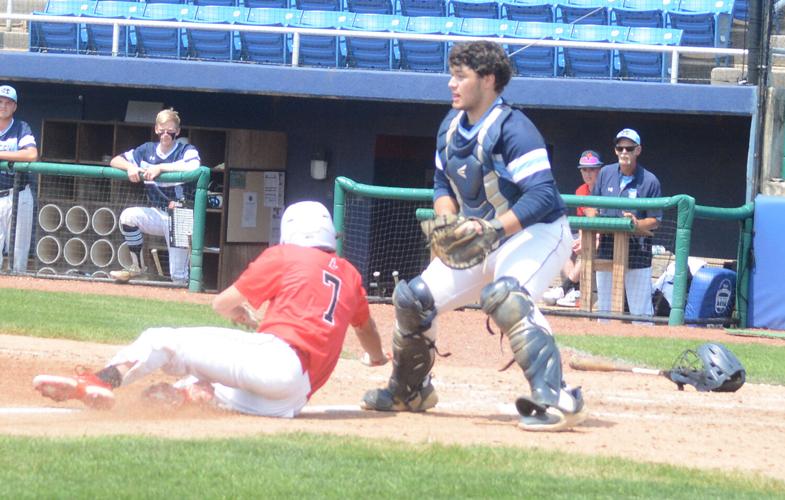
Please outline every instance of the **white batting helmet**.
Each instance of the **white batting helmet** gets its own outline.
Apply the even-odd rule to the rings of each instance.
[[[293,244],[308,247],[316,247],[336,251],[336,233],[330,213],[325,206],[318,202],[312,201],[305,201],[296,203],[287,207],[283,214],[281,224],[281,244]]]

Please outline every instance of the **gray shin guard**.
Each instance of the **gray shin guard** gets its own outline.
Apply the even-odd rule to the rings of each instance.
[[[408,402],[418,395],[423,383],[433,367],[435,358],[433,342],[422,334],[430,328],[436,313],[430,292],[422,279],[416,278],[410,282],[400,281],[394,290],[393,299],[396,317],[393,341],[393,372],[389,381],[388,388],[395,398],[403,402]]]
[[[508,337],[515,360],[521,368],[530,385],[532,394],[531,401],[541,407],[557,405],[562,383],[562,370],[560,354],[553,338],[544,328],[532,322],[531,316],[534,309],[534,304],[530,296],[520,286],[515,278],[504,277],[486,286],[481,293],[481,306],[484,312],[490,316],[501,331]]]

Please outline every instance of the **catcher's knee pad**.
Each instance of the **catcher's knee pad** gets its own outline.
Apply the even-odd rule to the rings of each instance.
[[[560,354],[553,338],[546,329],[532,321],[532,313],[535,307],[532,299],[514,278],[504,277],[486,286],[481,293],[481,306],[484,312],[489,315],[500,330],[508,337],[515,360],[522,369],[531,387],[533,401],[542,405],[552,406],[558,403],[562,380],[562,371]]]
[[[394,290],[393,297],[396,318],[393,339],[393,372],[389,382],[389,389],[394,396],[405,403],[416,396],[434,364],[434,343],[424,335],[431,325],[436,313],[433,298],[425,282],[418,277],[408,282],[400,281]]]

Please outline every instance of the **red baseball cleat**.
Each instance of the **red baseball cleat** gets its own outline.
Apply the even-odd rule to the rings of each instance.
[[[86,406],[97,409],[109,409],[115,404],[115,398],[111,386],[100,379],[93,373],[83,367],[76,367],[76,376],[39,375],[34,378],[32,387],[44,396],[59,402],[74,399],[82,401]]]

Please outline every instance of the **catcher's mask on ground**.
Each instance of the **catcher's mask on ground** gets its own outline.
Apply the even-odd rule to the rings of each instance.
[[[745,383],[746,372],[743,366],[736,356],[723,345],[714,343],[707,343],[700,346],[695,350],[686,350],[676,360],[670,373],[671,380],[681,387],[685,384],[694,385],[698,391],[735,392]]]
[[[308,247],[315,247],[335,251],[336,247],[336,232],[329,212],[325,206],[318,202],[312,201],[305,201],[296,203],[288,207],[284,212],[281,223],[281,244],[293,244]]]

